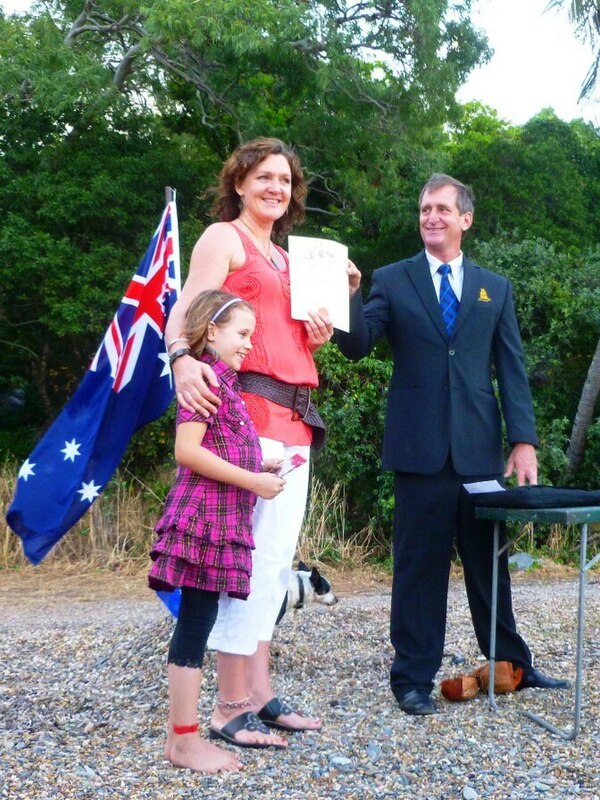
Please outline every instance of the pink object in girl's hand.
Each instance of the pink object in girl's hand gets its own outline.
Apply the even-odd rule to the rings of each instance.
[[[282,477],[306,462],[306,458],[301,455],[296,453],[289,458],[283,460],[280,466],[277,474]]]

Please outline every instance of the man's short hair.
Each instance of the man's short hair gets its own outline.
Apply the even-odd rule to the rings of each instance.
[[[421,207],[423,196],[426,192],[430,192],[445,186],[454,186],[457,190],[457,206],[460,214],[470,213],[474,213],[474,195],[471,188],[454,178],[444,173],[433,173],[422,189],[419,198],[419,208]]]

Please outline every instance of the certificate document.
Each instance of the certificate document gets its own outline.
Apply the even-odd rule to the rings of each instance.
[[[299,320],[309,320],[308,311],[315,312],[322,308],[327,310],[334,327],[349,332],[349,293],[347,272],[348,258],[348,247],[331,240],[307,237],[288,236],[288,248],[290,265],[291,309],[292,318]]]
[[[482,481],[462,484],[469,494],[475,494],[500,491],[505,491],[505,487],[504,489],[497,480],[486,480]]]

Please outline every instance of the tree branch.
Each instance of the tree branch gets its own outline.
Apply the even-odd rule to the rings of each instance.
[[[133,70],[133,63],[143,50],[143,46],[141,42],[138,42],[127,51],[116,69],[113,82],[118,89],[122,92],[124,83],[127,77]]]
[[[65,44],[71,46],[74,40],[79,34],[82,28],[91,16],[95,5],[94,0],[86,0],[83,10],[74,22],[65,39]]]
[[[306,212],[312,212],[327,215],[333,217],[337,217],[342,215],[342,211],[331,211],[323,209],[318,207],[306,206],[305,209]]]
[[[65,44],[69,46],[73,45],[76,38],[86,32],[104,33],[119,32],[126,30],[135,32],[139,35],[143,30],[139,26],[132,22],[133,18],[130,15],[126,15],[117,21],[100,12],[94,13],[95,0],[86,0],[84,8],[82,12],[71,27],[65,38]]]

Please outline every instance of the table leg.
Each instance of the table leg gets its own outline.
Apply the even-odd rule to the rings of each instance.
[[[494,521],[493,540],[492,590],[491,601],[490,630],[489,676],[488,697],[489,707],[498,712],[498,707],[496,702],[494,689],[495,683],[496,632],[497,624],[497,604],[498,582],[499,537],[499,533],[500,521]]]
[[[584,522],[581,527],[580,556],[579,583],[578,614],[576,659],[576,668],[574,722],[572,730],[561,730],[539,716],[529,711],[521,711],[520,713],[546,729],[566,740],[574,740],[578,734],[580,725],[583,665],[583,647],[584,631],[586,571],[597,561],[597,557],[587,563],[587,546],[588,524]]]

